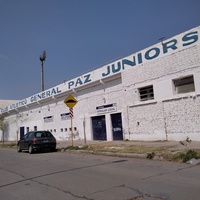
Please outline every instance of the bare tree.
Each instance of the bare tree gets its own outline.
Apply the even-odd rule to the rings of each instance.
[[[0,129],[2,132],[2,139],[4,145],[4,131],[5,127],[4,118],[1,114],[0,116]]]
[[[24,122],[29,118],[25,116],[24,113],[19,113],[17,114],[16,115],[16,119],[15,120],[16,126],[17,130],[16,128],[17,142],[19,138],[18,134],[19,136],[19,131],[20,127],[23,123]]]

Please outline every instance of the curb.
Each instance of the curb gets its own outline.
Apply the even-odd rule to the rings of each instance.
[[[59,152],[64,152],[75,153],[75,154],[79,153],[88,154],[99,155],[112,156],[117,157],[132,158],[140,158],[145,159],[147,158],[147,154],[143,154],[127,153],[122,153],[106,152],[91,151],[85,150],[70,150],[62,151],[62,150]]]
[[[147,157],[147,155],[146,154],[142,154],[128,153],[120,153],[106,152],[93,152],[94,155],[100,155],[113,156],[118,157],[133,158],[141,158],[146,159]]]

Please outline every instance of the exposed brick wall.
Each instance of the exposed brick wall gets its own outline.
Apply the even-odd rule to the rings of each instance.
[[[193,75],[199,78],[200,62],[200,50],[199,45],[194,45],[194,46],[167,56],[149,62],[132,68],[122,73],[122,80],[127,100],[129,104],[127,113],[125,114],[125,118],[128,122],[125,128],[125,138],[133,140],[157,140],[161,139],[176,140],[183,140],[189,137],[193,140],[200,140],[200,97],[194,95],[200,94],[199,87],[197,87],[195,93],[190,94],[185,94],[176,96],[173,92],[173,88],[171,88],[170,99],[156,99],[156,95],[154,100],[146,102],[140,102],[138,88],[150,85],[158,85],[153,89],[156,90],[159,85],[159,81],[168,80],[167,84],[172,83],[173,79],[176,78],[187,75]],[[159,88],[159,92],[165,93],[165,89],[162,84],[163,88]]]
[[[180,98],[169,100],[162,102],[150,104],[134,106],[130,107],[128,112],[129,116],[129,135],[131,140],[143,140],[143,138],[151,140],[180,140],[178,141],[184,140],[188,137],[193,140],[200,140],[200,96],[187,96],[189,97]]]
[[[133,140],[144,140],[148,138],[152,140],[166,140],[164,119],[163,114],[163,110],[162,103],[154,103],[152,104],[147,104],[136,106],[130,107],[128,112],[129,118],[129,124],[130,130],[129,128],[130,139]]]
[[[180,139],[185,139],[189,137],[193,140],[199,140],[200,138],[200,97],[192,96],[188,96],[188,97],[177,99],[172,100],[164,102],[164,107],[166,119],[166,128],[169,139],[174,140],[178,137],[182,136],[181,137]]]

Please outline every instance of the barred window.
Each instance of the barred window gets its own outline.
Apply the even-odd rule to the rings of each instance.
[[[44,123],[53,122],[53,116],[46,116],[48,117],[44,117]]]
[[[175,91],[176,94],[187,93],[196,91],[195,90],[194,80],[193,76],[187,76],[189,77],[185,77],[178,79],[173,80]]]
[[[145,87],[142,88],[139,88],[140,100],[143,101],[150,100],[154,99],[154,96],[153,85]]]

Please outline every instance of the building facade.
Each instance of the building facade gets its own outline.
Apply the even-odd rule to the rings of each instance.
[[[197,27],[140,51],[78,77],[22,100],[0,109],[0,111],[4,118],[4,135],[8,141],[16,141],[27,132],[33,130],[50,130],[58,140],[71,140],[72,132],[74,139],[99,140],[144,140],[149,141],[154,140],[184,140],[188,137],[194,141],[200,141],[200,39],[200,27]],[[71,124],[69,108],[65,105],[64,100],[71,94],[77,100],[77,104],[73,107],[73,127]]]

